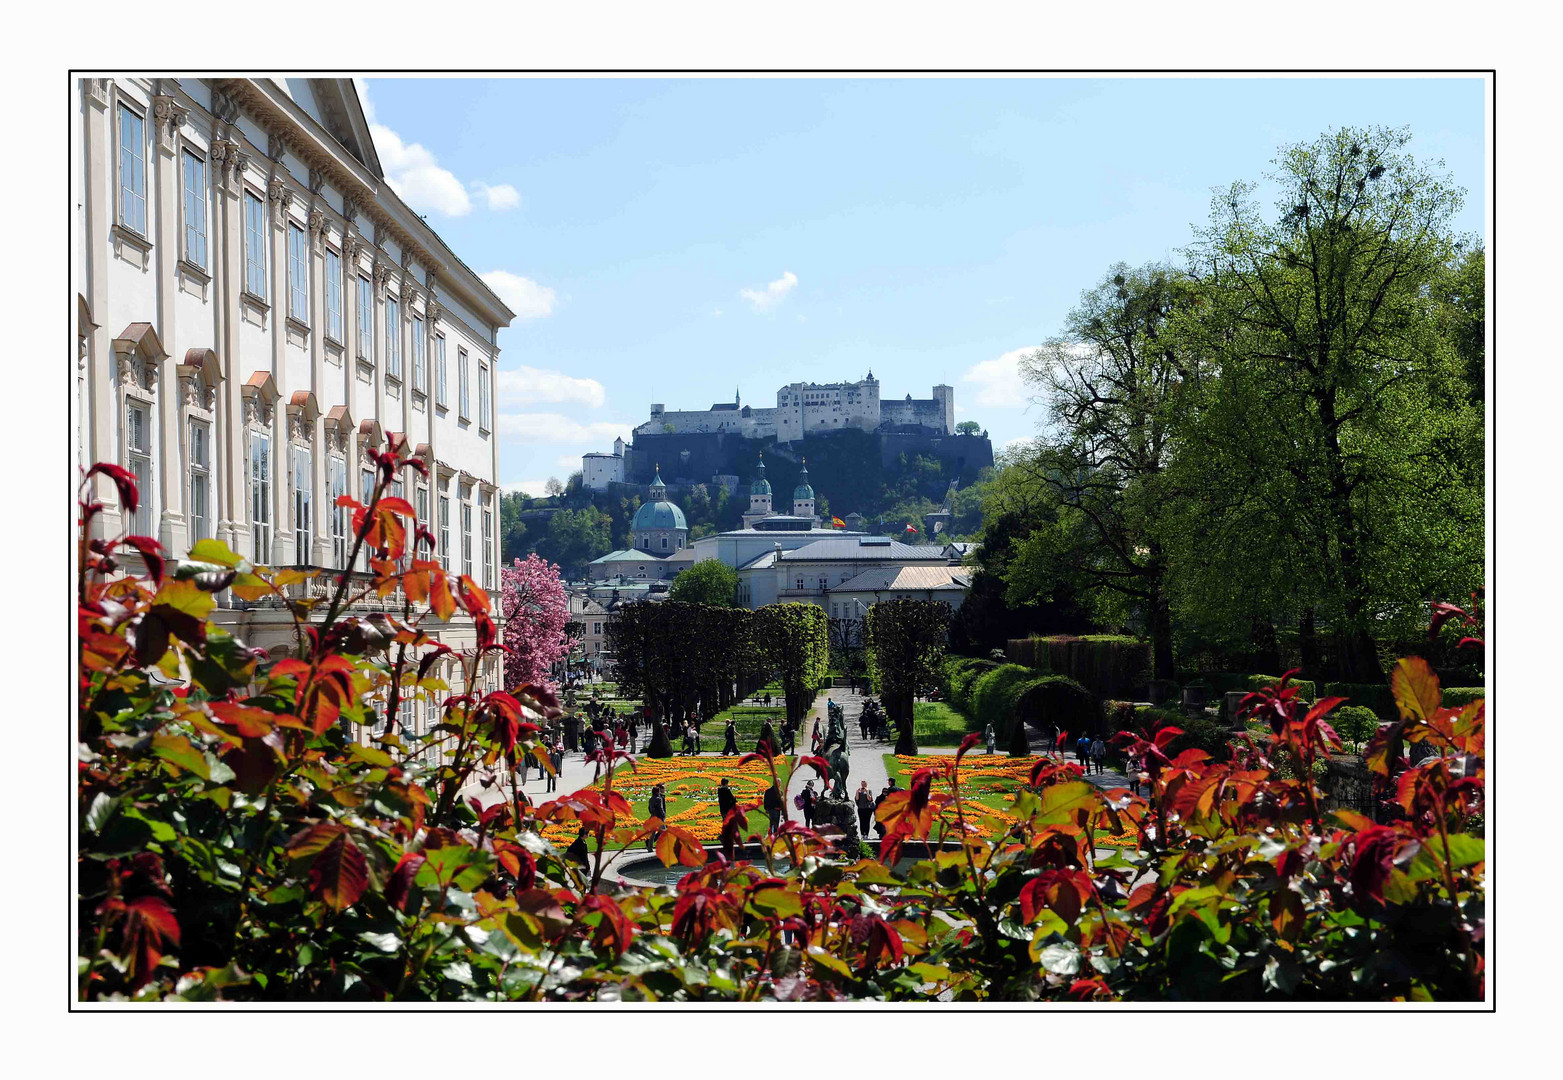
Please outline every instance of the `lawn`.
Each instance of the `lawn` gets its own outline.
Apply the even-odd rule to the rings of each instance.
[[[914,736],[919,747],[956,747],[971,729],[965,716],[941,701],[914,702],[913,711]]]
[[[1017,820],[1009,811],[1012,796],[1026,783],[1037,756],[1014,758],[1003,755],[989,755],[973,752],[962,759],[960,770],[963,812],[967,820],[991,835],[1003,832]],[[887,772],[903,788],[909,787],[913,773],[931,764],[926,757],[885,754],[884,761]],[[1097,838],[1097,846],[1136,847],[1136,835],[1131,832],[1124,837]]]
[[[657,783],[665,784],[668,822],[690,832],[703,843],[716,843],[720,833],[716,791],[722,778],[727,778],[741,806],[760,803],[772,777],[764,761],[754,761],[740,768],[738,757],[676,757],[669,759],[636,758],[634,770],[623,764],[615,771],[613,789],[632,804],[637,820],[645,820],[651,789]],[[542,836],[562,847],[573,841],[580,827],[574,822],[561,822],[543,827]],[[784,792],[790,776],[792,759],[778,756],[775,761],[778,778]],[[749,814],[748,832],[763,832],[768,822],[762,809]],[[602,780],[592,786],[601,791]],[[789,813],[797,817],[797,812],[789,807]]]

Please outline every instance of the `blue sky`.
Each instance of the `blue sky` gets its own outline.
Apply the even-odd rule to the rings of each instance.
[[[1064,314],[1112,263],[1173,259],[1207,217],[1212,190],[1239,179],[1260,180],[1279,147],[1342,125],[1410,125],[1418,158],[1439,158],[1469,194],[1457,227],[1478,235],[1484,224],[1484,96],[1480,79],[994,79],[375,79],[362,82],[381,160],[395,188],[522,316],[501,334],[501,482],[534,491],[645,418],[649,402],[700,409],[741,389],[745,403],[770,406],[785,382],[857,379],[872,367],[885,395],[925,397],[938,381],[956,387],[957,418],[982,422],[997,446],[1034,433],[1036,417],[1013,361],[1059,328]]]

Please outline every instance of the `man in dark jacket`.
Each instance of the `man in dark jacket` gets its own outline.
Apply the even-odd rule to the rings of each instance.
[[[718,811],[722,824],[720,836],[722,852],[729,862],[735,861],[735,846],[740,827],[736,814],[730,821],[729,814],[737,810],[737,800],[729,784],[728,779],[723,777],[717,790]]]
[[[803,790],[800,794],[801,807],[806,827],[813,828],[815,808],[816,794],[812,787],[812,781],[807,781]]]
[[[651,795],[648,801],[648,817],[661,819],[665,822],[667,810],[663,784],[658,784],[653,787]],[[646,838],[646,847],[648,851],[652,850],[656,837],[660,835],[660,829],[658,834]]]
[[[783,797],[774,782],[766,791],[763,798],[763,806],[769,818],[770,830],[772,834],[776,833],[785,817],[785,807]]]
[[[739,752],[736,736],[736,729],[734,720],[730,719],[726,722],[725,729],[725,739],[722,753],[725,755],[737,755]]]

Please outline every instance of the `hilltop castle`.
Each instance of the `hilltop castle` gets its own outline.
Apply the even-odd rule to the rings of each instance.
[[[737,389],[732,403],[717,403],[702,411],[668,411],[662,403],[651,404],[649,419],[634,429],[634,436],[681,435],[728,435],[787,444],[812,436],[851,429],[867,432],[890,432],[944,436],[954,434],[954,387],[942,384],[933,387],[930,399],[881,400],[879,383],[870,370],[862,381],[824,384],[796,382],[778,389],[775,408],[756,408],[742,404]],[[626,481],[625,445],[617,439],[612,452],[583,454],[583,483],[590,490],[605,490],[609,484]]]

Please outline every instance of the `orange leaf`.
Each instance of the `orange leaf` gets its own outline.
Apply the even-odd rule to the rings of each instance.
[[[1441,705],[1441,691],[1438,678],[1426,660],[1416,655],[1398,660],[1391,675],[1390,685],[1394,699],[1404,719],[1428,720]]]

